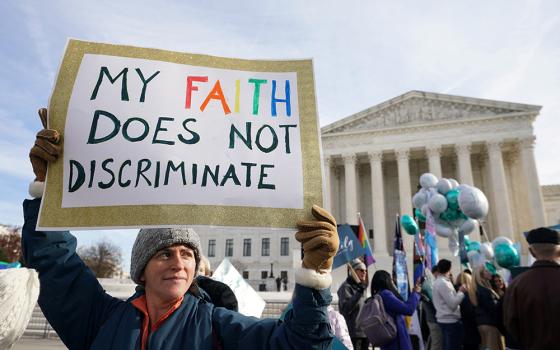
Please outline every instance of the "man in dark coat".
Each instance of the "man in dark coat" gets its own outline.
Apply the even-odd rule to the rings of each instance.
[[[351,262],[351,267],[358,279],[352,273],[340,287],[337,292],[339,300],[339,311],[344,317],[346,321],[351,339],[355,350],[364,350],[368,349],[369,343],[365,334],[358,324],[358,317],[366,299],[367,273],[366,266],[360,259],[356,259]]]
[[[526,236],[530,253],[537,259],[529,270],[514,278],[506,292],[503,305],[503,320],[506,328],[514,338],[520,342],[522,349],[531,350],[557,349],[560,345],[560,297],[560,237],[557,231],[546,228],[538,228],[528,232]]]

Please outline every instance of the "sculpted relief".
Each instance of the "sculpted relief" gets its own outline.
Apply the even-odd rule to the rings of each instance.
[[[516,110],[463,103],[434,100],[414,97],[394,105],[389,106],[380,110],[376,111],[338,129],[330,132],[339,132],[360,129],[374,129],[389,128],[409,124],[421,124],[431,121],[441,121],[491,116],[508,113],[517,112]]]

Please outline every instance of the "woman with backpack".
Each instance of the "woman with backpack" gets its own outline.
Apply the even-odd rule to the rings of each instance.
[[[403,301],[397,290],[389,273],[383,270],[377,270],[373,276],[371,284],[371,290],[373,295],[379,294],[382,299],[386,314],[394,319],[397,330],[395,339],[389,343],[379,347],[383,350],[412,350],[412,346],[405,322],[404,316],[412,316],[416,309],[420,298],[421,283],[418,280],[413,291],[409,296],[406,302]]]

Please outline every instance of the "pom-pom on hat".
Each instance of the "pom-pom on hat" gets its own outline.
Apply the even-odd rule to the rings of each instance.
[[[192,228],[180,227],[177,228],[141,229],[137,236],[132,249],[130,275],[132,280],[139,285],[144,285],[140,278],[143,273],[145,267],[151,258],[160,250],[176,244],[183,244],[194,250],[196,265],[195,271],[198,271],[198,267],[200,262],[200,239],[198,235]]]

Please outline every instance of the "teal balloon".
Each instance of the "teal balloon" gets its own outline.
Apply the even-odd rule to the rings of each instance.
[[[416,208],[415,211],[416,218],[417,218],[419,222],[423,223],[426,222],[426,217],[424,216],[419,208]]]
[[[520,258],[518,253],[516,249],[511,245],[506,243],[504,244],[500,244],[495,247],[494,252],[495,259],[497,264],[502,267],[508,269],[515,266],[519,265]]]
[[[419,229],[415,221],[411,216],[407,215],[403,215],[401,218],[401,223],[405,230],[409,235],[414,235],[419,232]]]
[[[448,204],[448,208],[450,208],[454,210],[458,210],[459,208],[458,198],[459,196],[459,190],[457,189],[453,189],[449,191],[445,194]]]
[[[476,241],[469,241],[468,245],[467,243],[466,246],[467,252],[470,251],[480,251],[480,242]]]
[[[485,264],[485,268],[492,274],[493,274],[493,275],[497,273],[495,266],[491,263],[490,262],[486,262]]]
[[[459,219],[460,217],[459,212],[460,214],[460,212],[449,207],[444,211],[444,212],[440,214],[440,219],[441,219],[446,222],[450,223]]]

